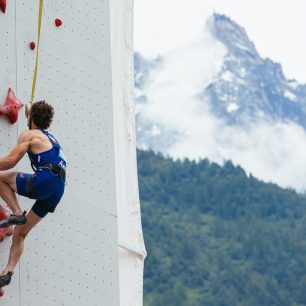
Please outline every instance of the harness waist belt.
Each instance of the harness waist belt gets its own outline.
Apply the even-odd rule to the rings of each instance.
[[[40,167],[37,168],[47,168],[51,170],[51,171],[57,175],[65,182],[66,180],[66,171],[57,165],[56,164],[48,163],[44,163],[38,166]]]

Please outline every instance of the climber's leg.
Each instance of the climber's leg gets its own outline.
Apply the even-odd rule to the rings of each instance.
[[[16,180],[17,172],[13,171],[0,171],[0,195],[2,199],[6,202],[12,211],[14,215],[22,215],[22,211],[17,201],[16,195],[17,191]]]
[[[31,210],[27,215],[27,223],[23,225],[17,226],[15,227],[13,235],[13,239],[10,251],[9,259],[6,267],[1,274],[0,279],[0,287],[2,287],[9,284],[11,279],[12,273],[20,258],[23,252],[24,248],[24,241],[26,237],[33,227],[39,223],[43,219],[39,217]]]

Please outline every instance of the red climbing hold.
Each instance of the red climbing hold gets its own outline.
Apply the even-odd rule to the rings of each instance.
[[[31,42],[29,45],[31,50],[33,50],[37,47],[36,46],[35,42]]]
[[[4,237],[11,236],[13,233],[13,226],[9,226],[11,227],[4,228],[0,228],[0,242],[1,242],[6,238]],[[4,220],[10,217],[9,216],[9,215],[7,211],[6,211],[4,207],[0,206],[0,221]]]
[[[55,18],[55,25],[58,27],[62,25],[62,21],[61,20],[57,18],[56,20]]]
[[[0,288],[0,297],[4,296],[5,293],[3,289],[4,288]]]
[[[4,14],[6,11],[6,0],[0,0],[0,8]]]
[[[13,124],[16,122],[18,118],[18,114],[19,110],[23,107],[23,103],[16,97],[12,89],[10,88],[9,87],[7,98],[4,104],[5,105],[0,105],[0,115],[6,115],[8,118],[11,124]]]

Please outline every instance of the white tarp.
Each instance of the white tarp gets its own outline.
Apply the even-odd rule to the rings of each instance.
[[[117,188],[119,251],[119,270],[120,296],[121,306],[139,306],[143,305],[143,275],[144,261],[146,254],[142,232],[137,174],[136,153],[135,124],[134,74],[133,47],[133,19],[134,13],[133,0],[111,0],[110,5],[111,27],[111,51],[113,70],[113,90],[114,112],[115,139],[116,183]]]

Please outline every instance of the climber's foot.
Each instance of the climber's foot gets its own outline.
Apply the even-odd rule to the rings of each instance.
[[[13,272],[8,272],[7,274],[0,276],[0,288],[1,288],[10,284],[12,275],[13,275]]]
[[[3,228],[8,227],[12,225],[22,225],[26,223],[26,211],[24,211],[22,215],[13,215],[13,214],[7,219],[1,221],[0,224],[0,228]]]

